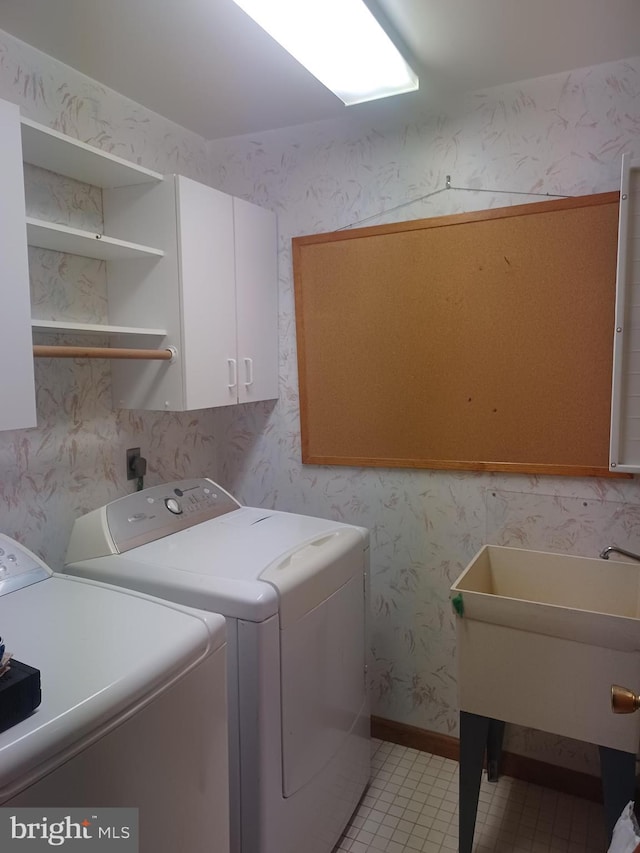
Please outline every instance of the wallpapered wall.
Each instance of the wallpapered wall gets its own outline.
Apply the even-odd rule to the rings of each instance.
[[[531,196],[447,191],[388,214],[377,214],[442,188],[449,173],[455,186],[580,194],[617,188],[621,151],[640,151],[640,60],[621,62],[475,94],[443,114],[416,116],[412,124],[369,127],[356,118],[206,144],[203,140],[0,32],[0,96],[20,105],[26,116],[162,172],[179,172],[274,209],[280,218],[281,401],[180,415],[112,411],[109,368],[104,362],[41,361],[37,362],[38,428],[0,433],[0,530],[21,539],[56,567],[60,567],[73,517],[133,488],[124,478],[124,448],[140,445],[149,460],[149,485],[183,475],[215,475],[245,502],[310,513],[366,525],[372,531],[372,696],[376,714],[433,730],[456,733],[455,626],[448,602],[448,586],[484,541],[592,555],[612,540],[640,550],[640,492],[635,481],[586,480],[447,472],[303,467],[300,463],[297,380],[290,249],[290,236],[329,230],[372,217],[371,224],[534,200]],[[100,262],[31,249],[33,312],[38,316],[104,318],[106,270]],[[29,209],[44,217],[73,224],[101,221],[100,196],[93,189],[28,168],[26,180]],[[508,736],[512,750],[597,773],[596,752],[583,744],[514,728]]]
[[[263,405],[219,412],[217,434],[221,479],[245,502],[316,514],[365,525],[372,531],[372,614],[371,625],[373,710],[375,714],[439,732],[457,733],[457,705],[454,620],[448,601],[448,587],[485,541],[593,556],[613,541],[640,550],[640,492],[637,482],[454,472],[334,468],[301,465],[295,334],[290,245],[291,236],[331,230],[366,220],[367,225],[535,201],[537,196],[447,190],[394,211],[397,206],[444,188],[447,174],[458,187],[577,195],[618,189],[621,152],[640,152],[640,59],[610,64],[475,93],[439,115],[417,116],[410,124],[369,128],[355,118],[213,142],[209,144],[214,185],[275,209],[279,218],[280,264],[281,398],[278,406]],[[588,745],[513,727],[507,735],[509,749],[598,774],[597,751]]]
[[[106,361],[38,360],[36,365],[38,428],[0,433],[0,530],[23,541],[55,568],[61,568],[73,518],[133,489],[125,474],[125,449],[139,445],[149,464],[147,481],[149,485],[175,478],[203,474],[215,476],[214,417],[213,411],[176,414],[113,411],[111,401],[110,367]],[[209,168],[205,140],[109,90],[0,31],[0,97],[18,104],[25,116],[118,155],[164,173],[177,172],[208,183]],[[30,262],[33,314],[41,318],[98,321],[106,319],[106,263],[30,248]],[[77,227],[102,226],[101,192],[43,170],[26,167],[25,176],[28,213]],[[3,373],[10,373],[10,354],[5,354]],[[71,343],[87,343],[82,340],[65,339]],[[2,288],[12,285],[2,280]]]

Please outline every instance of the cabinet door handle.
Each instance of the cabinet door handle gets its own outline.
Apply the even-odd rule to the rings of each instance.
[[[246,379],[244,384],[247,388],[252,385],[254,381],[253,374],[253,361],[251,358],[245,357],[244,360],[246,375]]]
[[[227,387],[231,390],[237,386],[237,366],[236,359],[229,358],[227,361],[229,373],[229,383]]]

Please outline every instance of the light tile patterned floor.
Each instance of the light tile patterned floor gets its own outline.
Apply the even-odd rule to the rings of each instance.
[[[354,816],[334,852],[363,853],[450,853],[458,851],[458,762],[386,742],[375,741],[372,763],[372,780]],[[602,805],[504,776],[496,783],[489,783],[483,776],[474,841],[474,853],[602,853],[607,850]]]

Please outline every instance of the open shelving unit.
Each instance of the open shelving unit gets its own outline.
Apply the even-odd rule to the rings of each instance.
[[[21,125],[23,160],[28,163],[97,187],[108,188],[163,181],[161,174],[75,139],[21,116]]]
[[[0,382],[4,405],[0,409],[0,430],[27,428],[37,425],[33,358],[111,359],[111,391],[115,408],[180,412],[271,399],[278,397],[277,222],[273,212],[181,175],[164,175],[20,116],[19,107],[0,98],[0,259],[6,287],[0,289],[0,314],[3,320],[2,352],[11,353],[12,374]],[[35,205],[44,208],[61,189],[72,192],[71,179],[101,190],[101,200],[94,190],[90,197],[103,216],[83,229],[68,225],[70,211],[40,214]],[[72,256],[99,260],[106,268],[106,309],[102,323],[92,308],[82,307],[95,295],[90,292],[94,262],[67,263]],[[28,246],[60,253],[62,258],[41,258],[31,251],[31,276],[37,291],[37,306],[31,298]],[[53,173],[28,182],[26,199],[23,163]],[[75,267],[69,276],[64,276],[64,265]],[[104,135],[99,144],[109,147],[111,140]],[[62,289],[52,291],[59,275]]]
[[[165,179],[161,174],[39,124],[21,116],[20,123],[23,162],[102,189],[109,189],[160,183]],[[133,261],[139,259],[161,259],[165,254],[162,249],[101,234],[93,233],[58,223],[26,216],[27,242],[29,246],[106,261]],[[165,328],[148,328],[138,325],[123,325],[86,323],[71,321],[32,319],[32,331],[42,333],[69,333],[95,335],[129,336],[139,338],[163,338],[168,334]]]
[[[143,257],[162,257],[164,252],[158,249],[102,235],[88,232],[65,225],[27,217],[27,241],[30,246],[103,260],[130,260]]]
[[[57,321],[32,319],[31,324],[34,332],[47,333],[80,333],[90,335],[112,335],[137,337],[141,336],[154,337],[163,337],[167,336],[167,330],[162,328],[152,328],[103,324],[96,324],[65,321]]]

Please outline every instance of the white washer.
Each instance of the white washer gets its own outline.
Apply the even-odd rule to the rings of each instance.
[[[194,853],[229,853],[225,620],[221,616],[201,612],[95,582],[55,574],[26,548],[0,533],[0,631],[7,648],[16,659],[40,670],[42,702],[30,716],[0,733],[0,804],[7,807],[138,807],[140,853],[173,853],[182,849]]]
[[[369,709],[366,682],[366,629],[368,550],[368,532],[361,528],[306,516],[240,506],[233,497],[209,479],[195,479],[154,487],[117,500],[76,520],[67,554],[65,571],[142,591],[188,605],[224,614],[227,618],[230,755],[231,847],[233,853],[330,853],[366,787],[370,773]]]

